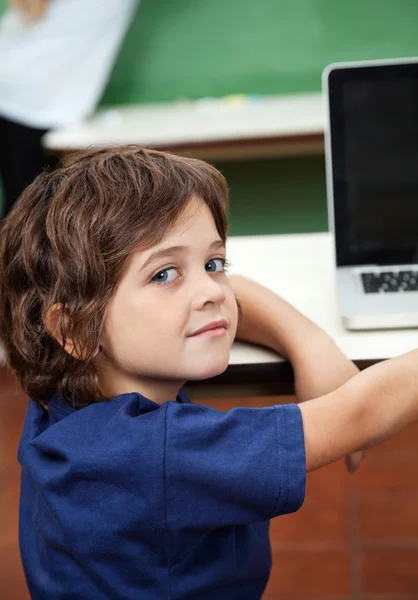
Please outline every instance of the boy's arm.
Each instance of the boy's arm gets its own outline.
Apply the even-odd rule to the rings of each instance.
[[[231,276],[230,280],[242,310],[238,324],[237,337],[239,339],[271,348],[286,357],[292,365],[295,377],[295,391],[299,401],[305,401],[329,393],[358,373],[358,369],[341,351],[329,335],[272,291],[252,281],[240,276]]]
[[[237,276],[232,276],[230,280],[241,307],[241,312],[237,333],[239,339],[271,348],[286,357],[292,364],[295,380],[295,391],[298,401],[301,402],[322,396],[336,389],[358,373],[358,369],[340,350],[333,340],[321,329],[273,292],[250,280]],[[345,465],[349,473],[355,472],[364,458],[365,452],[356,452],[345,455]]]
[[[358,374],[358,370],[338,349],[329,336],[271,291],[247,279],[235,276],[230,279],[242,309],[242,313],[237,334],[240,339],[272,348],[287,357],[292,362],[296,379],[299,375],[302,398],[321,396],[301,404],[305,440],[307,471],[313,470],[335,461],[358,450],[374,446],[397,433],[411,423],[418,420],[418,349],[397,358],[377,364]]]
[[[340,388],[323,397],[301,404],[305,441],[307,470],[310,471],[330,463],[353,451],[374,446],[397,433],[413,422],[418,420],[418,349],[400,357],[377,364],[365,370],[351,379]]]

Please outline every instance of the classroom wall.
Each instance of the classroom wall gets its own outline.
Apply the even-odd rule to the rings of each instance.
[[[230,187],[231,196],[230,217],[230,235],[243,235],[327,231],[328,227],[326,207],[324,161],[323,157],[307,157],[222,163],[216,165],[226,177]]]
[[[143,0],[128,33],[101,101],[102,105],[150,102],[233,94],[276,94],[320,90],[320,75],[326,64],[335,61],[410,56],[418,55],[418,3],[413,0],[299,0],[167,0]],[[324,157],[261,160],[217,164],[227,177],[231,186],[231,234],[270,233],[327,230]],[[0,0],[0,12],[6,1]]]

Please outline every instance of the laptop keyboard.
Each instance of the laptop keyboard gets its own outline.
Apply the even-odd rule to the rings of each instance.
[[[371,272],[361,273],[361,277],[363,288],[365,293],[382,293],[399,292],[418,291],[418,271],[414,270],[388,271],[377,272],[375,273]]]

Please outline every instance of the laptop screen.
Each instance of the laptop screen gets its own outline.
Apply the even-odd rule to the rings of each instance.
[[[329,91],[330,133],[337,265],[379,264],[401,264],[418,262],[418,62],[416,63],[337,68],[329,73],[328,85]]]

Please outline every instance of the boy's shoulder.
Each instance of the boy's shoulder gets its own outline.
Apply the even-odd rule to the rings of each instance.
[[[144,448],[152,446],[154,454],[158,454],[158,450],[162,443],[163,437],[161,430],[164,426],[164,405],[160,406],[136,393],[118,395],[108,401],[95,403],[81,408],[72,407],[58,394],[54,394],[49,401],[47,411],[30,399],[18,451],[19,461],[24,467],[35,470],[38,466],[60,462],[71,463],[72,469],[83,468],[88,464],[93,468],[103,465],[104,456],[111,457],[112,463],[125,460],[130,448]]]

